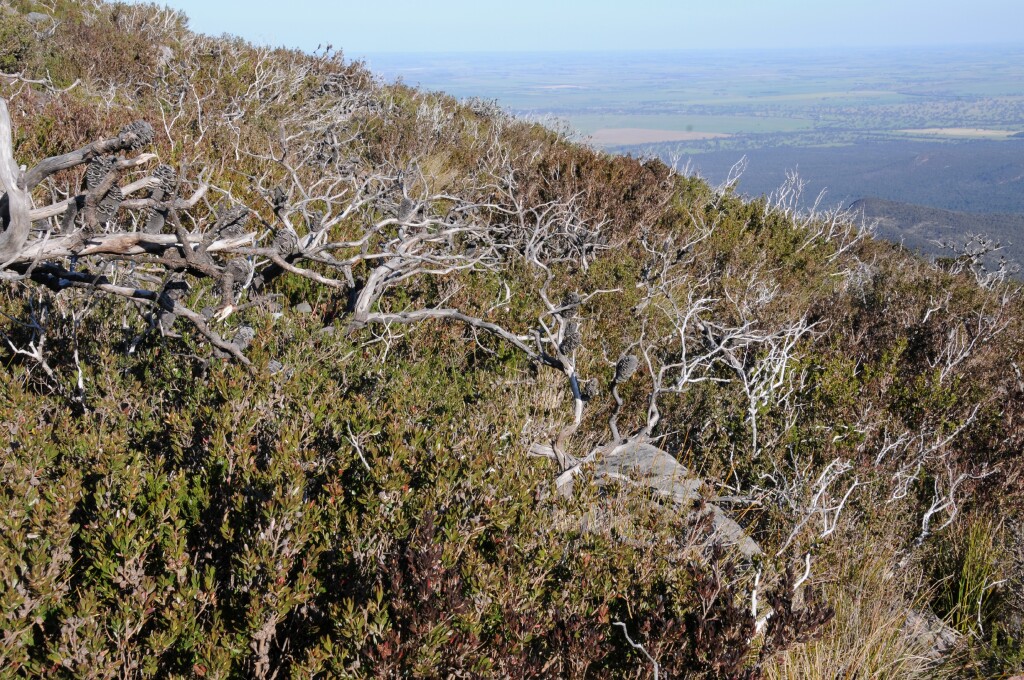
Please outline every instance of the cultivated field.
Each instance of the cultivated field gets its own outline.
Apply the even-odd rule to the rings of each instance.
[[[867,197],[959,212],[1024,214],[1024,45],[1020,47],[850,51],[680,52],[637,54],[429,55],[392,55],[370,58],[369,65],[387,79],[397,78],[462,97],[490,98],[515,112],[547,121],[560,120],[578,133],[576,138],[608,151],[660,157],[670,164],[700,172],[715,184],[724,181],[735,163],[745,156],[749,162],[737,188],[747,195],[769,194],[785,181],[787,171],[796,169],[807,182],[802,205],[812,205],[821,190],[827,190],[826,205],[845,204]],[[979,225],[997,235],[1018,259],[1024,258],[1024,237],[1015,221],[997,226],[983,220]],[[913,240],[922,222],[899,211],[886,235],[897,240],[901,227]],[[946,217],[938,228],[965,228],[966,221]]]
[[[722,133],[709,132],[662,130],[645,128],[603,128],[593,132],[589,136],[589,142],[599,146],[631,145],[702,140],[707,139],[723,138],[729,136]]]
[[[611,129],[638,129],[680,133],[657,141],[687,141],[686,154],[729,149],[745,150],[772,147],[845,145],[888,138],[957,139],[1004,139],[1024,129],[1024,46],[995,48],[920,48],[912,50],[755,51],[481,55],[378,55],[367,62],[387,79],[402,78],[408,83],[447,92],[455,96],[491,98],[520,115],[561,118],[598,146],[653,143],[658,135],[595,133]]]
[[[912,136],[922,136],[934,138],[969,139],[1008,139],[1016,134],[1017,130],[1007,130],[976,128],[950,127],[898,130],[894,133]]]

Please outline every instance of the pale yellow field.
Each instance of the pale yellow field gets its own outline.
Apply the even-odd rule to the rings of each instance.
[[[1015,131],[1000,130],[977,128],[960,128],[950,127],[945,128],[904,129],[896,131],[903,134],[945,137],[987,139],[1002,139],[1007,138],[1015,134]]]
[[[680,141],[688,141],[728,137],[729,135],[721,133],[693,131],[679,131],[642,128],[604,128],[596,131],[590,135],[590,141],[596,146],[607,146],[641,144]]]

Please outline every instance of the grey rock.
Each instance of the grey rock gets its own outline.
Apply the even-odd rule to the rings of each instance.
[[[646,442],[635,441],[619,446],[608,446],[605,455],[599,456],[595,469],[596,478],[610,481],[629,481],[646,486],[665,498],[670,499],[682,512],[692,512],[695,503],[702,500],[701,491],[705,484],[703,480],[694,476],[668,453]],[[712,538],[728,545],[733,545],[745,556],[749,558],[760,554],[761,550],[757,543],[746,534],[742,527],[717,506],[711,503],[703,503],[704,511],[711,514]]]
[[[311,314],[313,310],[311,305],[307,302],[301,302],[293,308],[296,313],[303,314]]]
[[[31,12],[25,15],[26,20],[35,25],[52,22],[53,18],[46,14],[38,12]]]
[[[275,360],[271,360],[267,365],[267,369],[270,374],[275,374],[280,373],[284,369],[284,365],[279,361]]]
[[[239,328],[232,339],[232,343],[237,346],[242,352],[250,346],[256,335],[255,330],[250,326],[245,325]]]
[[[903,628],[903,632],[927,648],[925,656],[931,660],[937,660],[949,654],[954,648],[958,640],[958,633],[928,609],[921,610],[909,609]]]
[[[324,335],[333,335],[336,333],[336,329],[333,325],[329,325],[324,327],[319,332]]]

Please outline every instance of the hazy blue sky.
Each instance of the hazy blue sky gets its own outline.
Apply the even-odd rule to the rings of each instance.
[[[609,50],[770,47],[821,47],[1024,42],[1024,0],[511,0],[500,2],[481,0],[255,0],[244,2],[215,0],[171,0],[166,4],[186,11],[195,30],[211,34],[231,33],[262,43],[312,49],[328,41],[351,57],[383,52],[408,51]]]

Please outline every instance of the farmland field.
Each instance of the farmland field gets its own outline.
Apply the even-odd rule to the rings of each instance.
[[[811,204],[824,189],[828,206],[872,198],[873,216],[883,220],[889,239],[906,230],[908,244],[928,250],[920,216],[927,213],[929,225],[944,221],[950,229],[988,231],[1008,245],[1015,258],[1024,262],[1024,222],[990,215],[1024,215],[1024,46],[793,51],[765,51],[416,55],[376,55],[367,64],[382,77],[466,97],[491,99],[512,112],[546,122],[558,121],[579,139],[610,151],[657,157],[719,184],[742,157],[748,162],[737,189],[752,196],[773,191],[793,169],[806,179],[805,205]],[[948,212],[942,214],[917,210],[915,206]]]
[[[402,78],[406,82],[464,97],[475,96],[496,100],[503,106],[523,116],[557,116],[585,136],[598,130],[624,128],[730,134],[730,142],[718,141],[714,147],[697,145],[686,148],[691,154],[713,149],[778,145],[775,139],[746,137],[753,135],[791,135],[788,145],[816,146],[853,143],[863,137],[900,136],[916,131],[932,138],[962,138],[966,129],[986,130],[989,138],[1024,132],[1024,46],[997,48],[932,48],[850,51],[744,51],[700,52],[401,55],[376,55],[368,60],[370,67],[388,79]]]

